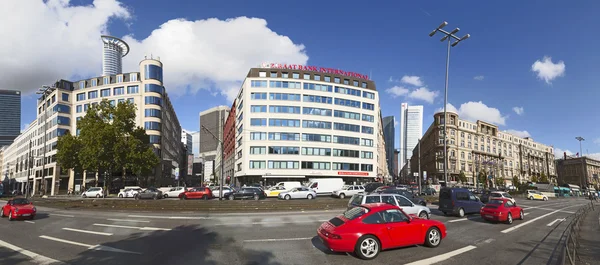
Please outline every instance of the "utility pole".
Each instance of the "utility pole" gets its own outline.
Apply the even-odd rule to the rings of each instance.
[[[421,183],[421,177],[422,179],[421,173],[422,175],[421,166],[421,147],[420,149],[421,143],[421,139],[418,139],[418,175],[418,194],[421,194],[422,190]]]
[[[586,140],[582,137],[579,136],[575,139],[578,140],[580,145],[580,150],[579,155],[580,153],[580,159],[582,167],[582,175],[583,179],[582,184],[587,186],[584,188],[588,189],[587,179],[587,175],[585,171],[584,160],[582,150],[582,146],[581,142]]]
[[[28,172],[26,182],[26,198],[29,199],[30,195],[30,189],[29,178],[31,174],[33,164],[34,164],[32,160],[33,158],[31,149],[32,147],[32,142],[31,138],[29,142],[28,161]]]

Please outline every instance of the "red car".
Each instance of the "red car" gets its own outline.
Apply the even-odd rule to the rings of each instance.
[[[15,198],[8,201],[6,205],[2,206],[2,208],[0,212],[0,216],[3,217],[8,216],[9,222],[15,219],[22,218],[34,219],[36,213],[36,209],[31,202],[24,198]]]
[[[524,213],[523,209],[512,202],[511,199],[503,198],[490,200],[482,209],[481,207],[480,213],[482,218],[489,221],[504,222],[511,224],[513,223],[513,219],[516,218],[523,220],[524,218]]]
[[[406,215],[398,206],[382,203],[366,204],[351,209],[341,215],[323,223],[317,231],[318,236],[327,248],[335,252],[354,252],[359,258],[368,260],[376,257],[381,250],[389,249],[421,244],[431,247],[436,247],[440,245],[442,239],[446,237],[446,228],[443,223],[435,220],[421,219],[413,215]]]
[[[196,187],[179,194],[179,198],[182,200],[191,199],[202,199],[206,200],[214,198],[212,191],[207,187]]]

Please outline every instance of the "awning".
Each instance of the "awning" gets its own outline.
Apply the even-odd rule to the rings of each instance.
[[[294,178],[303,179],[307,177],[305,176],[289,176],[273,175],[263,175],[262,178]]]

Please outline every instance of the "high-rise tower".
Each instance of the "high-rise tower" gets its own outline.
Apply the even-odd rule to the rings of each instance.
[[[120,39],[112,36],[102,35],[101,38],[103,42],[103,55],[102,76],[108,76],[113,75],[122,74],[122,57],[125,57],[129,52],[129,47],[127,43]]]

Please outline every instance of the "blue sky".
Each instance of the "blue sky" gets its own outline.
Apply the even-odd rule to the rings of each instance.
[[[273,58],[298,62],[308,59],[307,64],[329,67],[370,74],[380,92],[383,116],[395,115],[398,119],[401,101],[424,106],[424,131],[430,125],[434,112],[443,106],[443,99],[446,47],[438,35],[432,38],[427,35],[443,21],[448,21],[447,30],[460,27],[459,35],[470,33],[472,37],[451,50],[449,101],[464,117],[472,119],[480,118],[500,125],[501,130],[526,131],[537,141],[576,153],[580,148],[575,136],[585,137],[583,152],[600,153],[600,127],[596,113],[600,76],[596,72],[600,55],[597,51],[596,19],[600,6],[599,1],[507,1],[496,4],[486,1],[409,1],[224,1],[180,1],[128,0],[115,9],[92,27],[119,37],[128,36],[149,52],[161,42],[148,36],[167,38],[181,38],[188,35],[158,34],[167,22],[177,19],[181,22],[200,24],[204,19],[215,18],[227,25],[227,20],[243,16],[262,19],[268,23],[264,27],[283,38],[287,37],[300,51],[285,46],[287,56],[270,55],[268,49],[258,52],[261,45],[251,46],[256,42],[247,35],[238,38],[235,31],[202,31],[197,35],[204,43],[190,46],[207,57],[192,57],[209,64],[229,60],[210,55],[213,50],[202,51],[213,39],[219,43],[213,45],[239,49],[245,47],[246,64],[251,66]],[[219,77],[218,70],[195,72],[165,63],[165,79],[171,78],[178,90],[167,86],[183,129],[198,130],[198,112],[214,106],[231,104],[227,97],[244,77],[245,72],[239,70],[237,77]],[[88,66],[71,63],[62,78],[100,76],[99,59],[94,59],[90,71],[78,71]],[[35,99],[31,96],[23,96],[22,124],[35,119]],[[90,8],[91,1],[73,1],[61,7],[86,6],[91,9],[112,5],[115,0],[99,0]],[[0,76],[0,87],[11,88],[10,76]],[[248,32],[253,33],[251,23],[239,23],[241,28],[248,24]],[[87,54],[91,57],[101,57],[99,47],[95,53]],[[167,72],[170,67],[188,75]],[[412,92],[421,87],[430,94]],[[165,51],[162,56],[165,61],[172,60]],[[138,58],[127,58],[136,62],[142,58],[138,52]],[[182,79],[193,72],[194,79]],[[538,72],[531,70],[536,60]],[[258,54],[252,54],[254,47]]]

